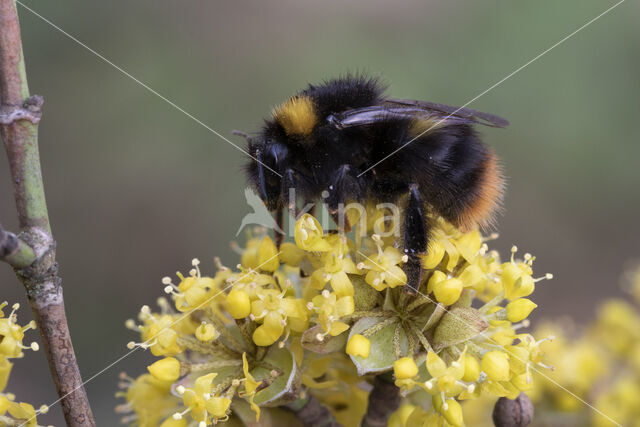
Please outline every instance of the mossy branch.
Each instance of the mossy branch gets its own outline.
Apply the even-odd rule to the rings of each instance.
[[[52,376],[60,398],[64,415],[69,426],[96,426],[83,385],[73,349],[65,314],[61,280],[57,273],[57,264],[55,258],[55,242],[51,232],[41,172],[38,145],[38,123],[41,116],[42,96],[29,96],[18,18],[14,0],[0,0],[0,135],[6,148],[14,192],[20,231],[17,236],[0,229],[0,259],[12,266],[18,278],[24,285],[47,355]]]
[[[300,422],[305,427],[342,427],[335,419],[331,411],[327,408],[315,397],[307,393],[306,397],[302,397],[297,400],[286,405],[286,409],[294,413]]]

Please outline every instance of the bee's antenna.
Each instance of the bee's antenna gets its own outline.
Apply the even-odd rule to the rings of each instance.
[[[232,134],[235,135],[243,137],[250,143],[253,141],[253,137],[252,137],[247,133],[243,131],[237,130],[232,130]]]

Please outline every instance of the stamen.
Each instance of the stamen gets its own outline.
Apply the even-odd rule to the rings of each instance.
[[[549,280],[553,279],[554,275],[550,273],[546,273],[545,276],[538,278],[536,278],[535,277],[534,282],[539,282],[543,280]]]

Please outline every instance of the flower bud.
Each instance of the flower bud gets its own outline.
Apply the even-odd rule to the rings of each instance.
[[[507,304],[506,308],[506,312],[507,318],[510,322],[519,322],[523,320],[528,317],[531,312],[537,307],[537,304],[528,299],[524,298],[520,298]]]
[[[360,334],[354,334],[349,340],[346,347],[346,353],[350,355],[357,356],[361,357],[366,359],[369,355],[370,351],[370,340],[362,335]]]
[[[177,419],[177,420],[172,417],[170,417],[160,424],[160,427],[187,427],[188,424],[187,419],[183,418]]]
[[[150,374],[156,379],[161,381],[172,382],[178,379],[180,375],[180,362],[176,359],[172,357],[167,357],[162,359],[155,362],[147,367]]]
[[[481,363],[481,370],[486,373],[489,378],[494,381],[508,381],[510,374],[508,355],[502,351],[494,350],[486,353],[483,357]]]
[[[448,423],[455,427],[459,427],[463,426],[463,415],[461,406],[457,400],[453,399],[449,399],[446,403],[446,409],[444,409],[444,404],[442,410],[442,414]]]
[[[436,297],[437,301],[447,306],[454,304],[460,297],[463,288],[463,284],[461,280],[456,278],[452,278],[436,283],[433,288],[435,297]]]
[[[275,244],[271,238],[267,235],[265,235],[260,244],[258,251],[258,265],[261,271],[274,272],[279,268],[280,263],[278,257],[278,250]]]
[[[305,252],[299,248],[294,244],[290,242],[285,242],[281,244],[280,249],[281,252],[279,256],[280,260],[284,263],[290,266],[298,267],[305,255]]]
[[[395,378],[399,380],[412,378],[418,374],[418,368],[413,358],[409,357],[404,357],[395,361],[393,365]]]
[[[241,319],[246,317],[250,314],[251,310],[251,302],[249,296],[245,291],[241,290],[234,289],[227,295],[226,302],[226,306],[227,310],[231,316],[235,319]]]
[[[480,367],[478,361],[475,356],[466,353],[464,362],[465,364],[465,373],[461,380],[468,382],[474,382],[478,380],[480,373]]]

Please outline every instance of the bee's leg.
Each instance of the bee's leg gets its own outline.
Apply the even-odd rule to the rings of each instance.
[[[310,215],[315,217],[316,213],[316,210],[317,206],[313,201],[309,200],[308,200],[304,203],[307,205],[311,203],[313,203],[312,207],[308,210],[308,212]]]
[[[281,204],[276,210],[275,215],[275,219],[277,228],[274,231],[275,242],[276,246],[279,250],[284,238],[284,210]]]
[[[422,275],[422,269],[419,255],[425,254],[427,250],[428,237],[427,220],[425,214],[425,208],[417,184],[411,184],[409,188],[410,192],[405,213],[403,238],[404,242],[404,251],[408,258],[407,262],[404,265],[404,270],[407,277],[407,283],[404,289],[409,294],[416,294],[421,283]]]
[[[358,178],[352,173],[349,165],[346,164],[339,167],[334,176],[328,189],[329,193],[325,201],[327,205],[330,214],[338,226],[338,228],[347,232],[351,231],[351,225],[349,222],[344,209],[347,200],[354,199],[359,200],[361,195],[360,184]]]

